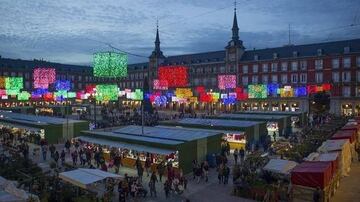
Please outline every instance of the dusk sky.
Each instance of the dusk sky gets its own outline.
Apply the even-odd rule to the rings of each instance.
[[[93,53],[100,51],[108,51],[113,50],[100,41],[109,43],[118,48],[132,53],[148,57],[153,49],[156,29],[156,19],[159,18],[160,37],[162,50],[166,56],[180,54],[222,50],[230,39],[233,16],[233,0],[227,0],[97,0],[64,0],[60,1],[50,0],[0,0],[0,55],[7,58],[36,59],[42,58],[48,61],[73,64],[91,64]],[[241,39],[247,49],[283,46],[288,43],[288,24],[291,24],[291,36],[293,44],[314,43],[337,40],[360,38],[360,0],[237,0],[237,13]],[[129,56],[129,63],[148,61],[146,57],[137,57]]]

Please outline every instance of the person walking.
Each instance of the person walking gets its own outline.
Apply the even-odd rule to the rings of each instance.
[[[243,163],[245,155],[245,151],[244,148],[241,148],[239,151],[240,160],[241,164]]]
[[[171,184],[169,180],[166,180],[164,184],[164,190],[166,198],[170,197],[169,196],[169,195],[171,188]]]
[[[208,182],[208,177],[209,169],[209,165],[207,161],[205,161],[203,167],[203,171],[205,179],[205,182]]]
[[[225,166],[224,171],[224,185],[228,184],[229,177],[230,173],[230,168],[227,166]]]
[[[137,172],[139,180],[139,182],[142,182],[143,173],[144,169],[140,163],[137,167]]]
[[[218,176],[219,184],[223,183],[224,168],[224,164],[221,164],[218,169]]]
[[[71,143],[68,139],[65,144],[65,147],[68,153],[70,154],[70,151]]]
[[[152,198],[153,194],[156,198],[156,190],[155,181],[154,180],[150,180],[149,183],[150,195]]]
[[[163,162],[162,162],[157,166],[157,170],[159,177],[160,182],[162,182],[162,176],[164,175],[165,171],[165,167]]]
[[[47,153],[47,147],[48,146],[44,145],[40,148],[42,149],[43,160],[46,161]]]
[[[73,162],[73,166],[76,166],[77,162],[78,154],[77,150],[76,150],[71,154]]]
[[[236,148],[233,153],[235,164],[237,164],[238,160],[239,152],[237,148]]]
[[[53,156],[54,159],[56,163],[56,166],[58,166],[59,155],[58,151],[55,151],[55,152]]]
[[[145,168],[148,178],[150,174],[149,175],[149,171],[151,168],[151,159],[148,157],[146,157],[145,164]]]
[[[122,181],[120,181],[118,185],[119,200],[119,202],[125,202],[126,200],[126,195],[125,190],[124,190]]]
[[[52,143],[49,148],[51,156],[51,158],[54,158],[54,154],[56,149],[54,145]]]
[[[62,165],[64,165],[65,161],[65,155],[66,155],[64,150],[63,149],[60,156]]]

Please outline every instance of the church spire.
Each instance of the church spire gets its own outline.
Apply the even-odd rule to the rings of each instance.
[[[154,44],[155,42],[155,48],[150,57],[163,58],[164,58],[164,56],[160,48],[160,43],[159,30],[158,21],[157,19],[156,28],[156,38]]]
[[[236,0],[234,3],[234,16],[233,20],[232,33],[232,38],[234,41],[239,40],[239,30],[237,21],[236,8]]]

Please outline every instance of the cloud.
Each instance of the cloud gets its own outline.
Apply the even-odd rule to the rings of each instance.
[[[145,56],[141,57],[129,56],[130,63],[148,61],[147,57],[151,54],[154,46],[156,17],[159,19],[161,44],[162,49],[165,55],[171,55],[219,50],[223,50],[230,38],[233,15],[232,0],[221,1],[213,0],[156,0],[152,1],[140,0],[106,0],[102,1],[84,0],[79,1],[67,0],[58,1],[48,0],[2,0],[0,10],[0,54],[4,57],[11,57],[27,59],[42,58],[51,61],[76,64],[90,64],[92,55],[96,51],[112,50],[104,43],[110,43],[119,49]],[[356,18],[356,13],[359,13],[360,3],[355,0],[307,0],[299,1],[277,0],[239,0],[237,6],[237,13],[240,30],[240,37],[248,49],[282,46],[288,42],[287,26],[290,22],[293,43],[297,44],[354,38],[359,36],[359,26],[346,27],[350,24],[360,24],[360,17]]]

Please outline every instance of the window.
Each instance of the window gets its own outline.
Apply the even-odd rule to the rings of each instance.
[[[273,59],[277,59],[278,58],[278,54],[277,53],[273,53]]]
[[[25,89],[30,89],[30,83],[31,82],[27,81],[25,83]]]
[[[323,60],[321,59],[317,59],[319,60],[315,60],[315,69],[322,69],[323,67]]]
[[[243,73],[246,74],[248,73],[248,65],[243,65],[242,70],[243,68]]]
[[[194,84],[197,85],[199,85],[199,79],[197,78],[194,79]]]
[[[268,72],[268,64],[262,64],[262,71],[264,72]]]
[[[272,63],[271,66],[271,71],[273,72],[277,72],[278,67],[278,63]]]
[[[25,79],[29,79],[30,78],[30,74],[29,73],[25,73]]]
[[[297,71],[298,69],[298,62],[297,61],[293,61],[292,63],[291,61],[291,70],[293,71]]]
[[[254,55],[254,60],[257,61],[258,59],[258,55]]]
[[[332,68],[334,69],[338,69],[339,67],[339,60],[337,57],[336,59],[332,59]]]
[[[357,68],[358,67],[360,67],[360,57],[359,55],[356,59]]]
[[[11,76],[14,77],[16,76],[16,73],[15,72],[11,72]]]
[[[268,83],[268,79],[269,79],[268,75],[262,75],[262,83],[267,84]]]
[[[3,74],[4,76],[8,76],[8,72],[4,72]]]
[[[243,76],[242,79],[242,81],[243,85],[247,85],[248,83],[248,77],[247,76]]]
[[[282,74],[281,77],[281,83],[286,84],[287,83],[288,75],[286,74]]]
[[[212,86],[216,86],[217,81],[216,77],[212,77],[211,80],[211,82]]]
[[[315,75],[315,82],[318,83],[322,83],[323,81],[323,73],[321,72],[317,72]]]
[[[318,49],[317,51],[317,55],[320,56],[322,55],[322,49]]]
[[[221,66],[220,68],[220,72],[223,73],[225,72],[225,66]]]
[[[350,52],[350,47],[346,46],[348,47],[344,47],[344,53],[346,54]]]
[[[258,66],[259,65],[255,64],[253,66],[253,73],[257,73],[258,71]]]
[[[253,75],[252,78],[252,82],[253,84],[257,84],[258,82],[258,76],[257,75]]]
[[[340,79],[339,78],[339,72],[333,72],[332,75],[332,81],[338,83]]]
[[[297,57],[298,56],[298,52],[297,51],[293,51],[293,57]]]
[[[82,76],[78,76],[78,81],[81,81],[82,80]]]
[[[291,74],[291,82],[293,83],[297,83],[298,81],[298,74]]]
[[[351,90],[350,92],[350,87],[348,86],[344,86],[342,90],[342,93],[344,97],[350,97],[351,93],[350,94]]]
[[[343,67],[346,68],[350,68],[351,66],[351,61],[350,57],[346,57],[348,58],[343,58]]]
[[[302,73],[301,75],[300,73],[300,83],[306,83],[307,81],[307,74],[306,73]]]
[[[342,72],[342,81],[345,82],[350,82],[351,80],[351,76],[349,71],[345,71],[347,72]]]
[[[282,62],[281,65],[281,70],[283,71],[287,71],[288,65],[288,63],[286,62]]]
[[[273,75],[271,76],[272,80],[272,83],[277,83],[278,81],[278,76],[277,75]]]
[[[302,60],[301,62],[300,60],[300,69],[302,70],[306,70],[307,68],[307,61],[306,60]]]
[[[357,71],[357,81],[360,82],[360,71]]]
[[[230,66],[230,72],[235,72],[235,66]]]
[[[78,83],[78,89],[82,89],[82,83]]]

